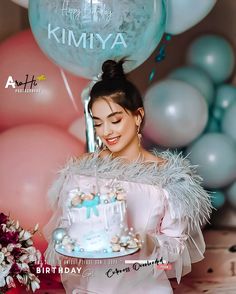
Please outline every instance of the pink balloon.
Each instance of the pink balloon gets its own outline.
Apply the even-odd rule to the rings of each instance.
[[[35,41],[30,30],[19,33],[0,44],[0,129],[5,129],[16,125],[36,123],[45,123],[59,126],[67,129],[71,123],[83,113],[83,108],[80,96],[81,92],[88,83],[88,80],[66,73],[68,84],[74,98],[75,103],[79,111],[77,111],[72,102],[60,72],[60,68],[53,64],[41,51]],[[32,87],[34,91],[39,90],[39,93],[16,93],[15,90],[24,89],[24,84],[14,89],[10,83],[6,89],[5,87],[10,76],[12,76],[13,81],[25,82],[28,73],[28,81],[31,81],[33,76],[36,80],[37,85]],[[27,84],[27,90],[29,90],[31,83]]]
[[[18,220],[23,227],[28,228],[32,228],[38,222],[41,230],[46,223],[51,214],[47,200],[47,191],[54,178],[56,177],[56,173],[63,165],[70,156],[76,156],[84,152],[84,145],[78,140],[63,130],[55,127],[43,125],[27,125],[15,127],[0,134],[0,209],[2,213],[9,214],[14,219]],[[36,234],[35,239],[38,246],[45,248],[45,242],[42,235]]]
[[[86,126],[84,117],[83,117],[76,119],[70,126],[68,130],[69,133],[81,141],[81,142],[86,143]]]
[[[28,8],[29,2],[29,0],[13,0],[11,1],[25,8]]]

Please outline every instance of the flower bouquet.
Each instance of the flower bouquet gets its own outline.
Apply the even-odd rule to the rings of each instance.
[[[39,229],[37,224],[34,229],[30,231],[25,230],[20,226],[18,221],[11,220],[9,217],[2,213],[0,213],[0,294],[8,291],[11,287],[16,287],[16,283],[23,285],[27,288],[25,289],[34,291],[39,288],[40,281],[35,274],[36,272],[36,264],[39,264],[41,261],[41,253],[33,246],[33,242],[31,238],[35,233]]]

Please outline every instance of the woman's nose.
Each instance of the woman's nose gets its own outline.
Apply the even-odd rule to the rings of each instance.
[[[109,124],[104,124],[103,135],[106,136],[110,135],[112,133],[112,129],[111,129]]]

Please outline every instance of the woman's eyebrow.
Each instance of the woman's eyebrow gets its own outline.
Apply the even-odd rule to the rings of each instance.
[[[107,116],[109,118],[113,116],[118,114],[122,114],[122,111],[118,111],[120,112],[113,112]],[[95,116],[92,116],[93,119],[101,120],[101,119]]]

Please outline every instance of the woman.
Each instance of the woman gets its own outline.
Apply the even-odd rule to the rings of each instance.
[[[75,177],[78,184],[81,175],[87,177],[86,184],[90,184],[95,168],[96,178],[103,180],[117,178],[127,192],[128,224],[141,234],[143,242],[143,248],[136,253],[129,256],[114,259],[110,266],[105,262],[98,264],[82,265],[83,269],[90,270],[90,276],[67,273],[61,275],[63,283],[67,293],[100,293],[104,294],[155,293],[173,293],[170,283],[168,278],[176,277],[179,284],[181,277],[191,271],[191,263],[199,261],[204,258],[205,245],[200,226],[209,219],[211,208],[209,197],[200,184],[200,178],[186,159],[178,155],[167,152],[158,153],[157,151],[150,152],[144,149],[141,144],[141,131],[144,121],[144,110],[142,98],[136,87],[126,79],[123,69],[123,61],[117,62],[109,60],[103,64],[102,80],[95,84],[90,92],[91,99],[88,106],[93,119],[97,136],[102,140],[103,148],[93,154],[86,154],[77,159],[72,159],[61,172],[59,177],[52,187],[49,194],[55,208],[55,214],[45,230],[50,243],[46,253],[46,260],[52,265],[60,258],[55,252],[50,238],[52,230],[61,225],[63,198],[74,185]],[[157,259],[161,259],[168,263],[168,268],[164,269],[150,262]]]

